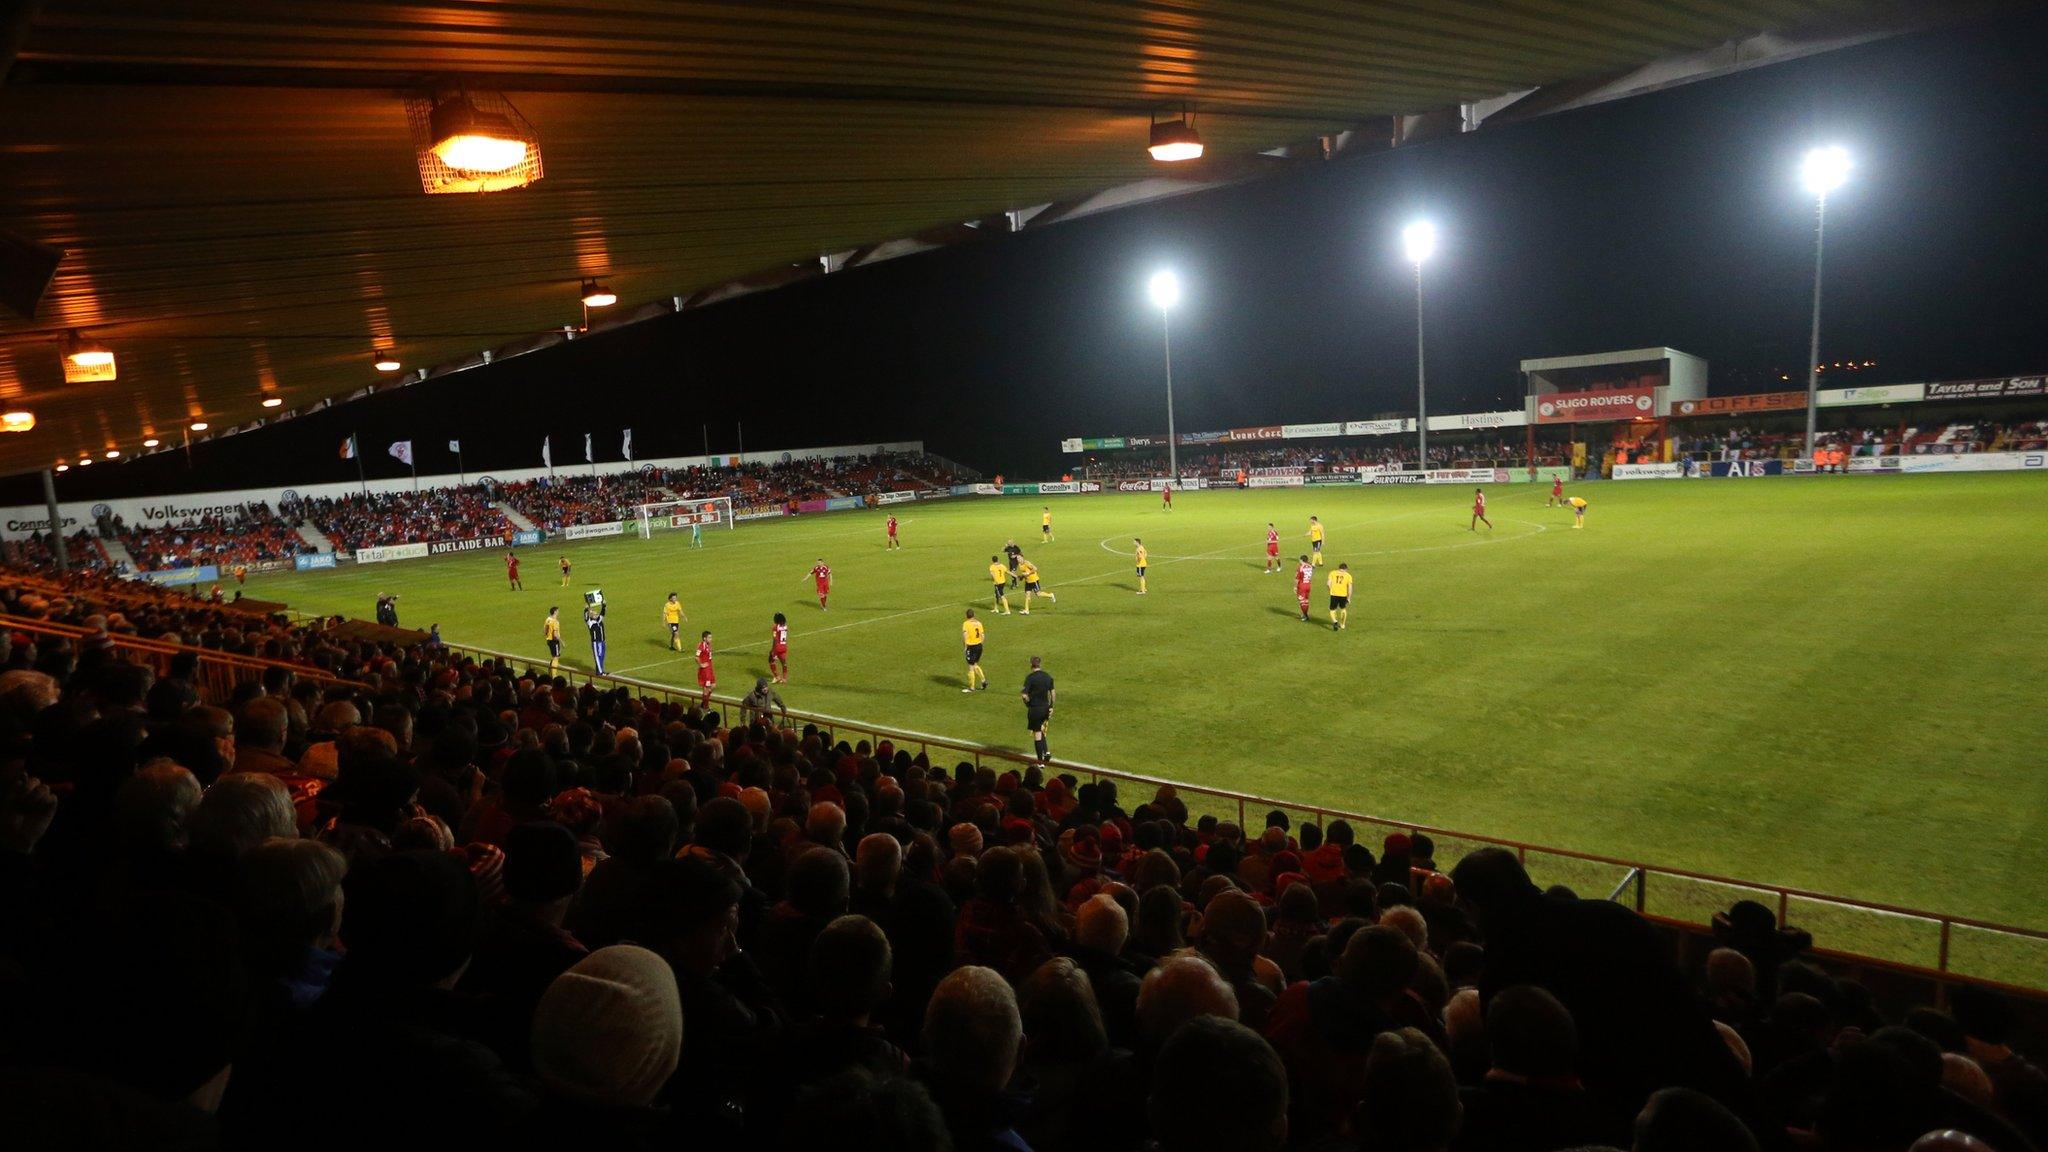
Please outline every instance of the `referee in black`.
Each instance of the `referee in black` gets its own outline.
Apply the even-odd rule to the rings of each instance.
[[[1007,559],[1007,566],[1010,574],[1009,585],[1015,587],[1018,583],[1017,569],[1019,559],[1021,555],[1021,548],[1015,543],[1014,539],[1009,539],[1002,550]]]
[[[1041,656],[1031,656],[1030,661],[1031,670],[1024,681],[1020,696],[1027,710],[1027,726],[1033,737],[1036,755],[1041,763],[1050,763],[1046,731],[1056,700],[1056,692],[1053,677],[1043,669]]]

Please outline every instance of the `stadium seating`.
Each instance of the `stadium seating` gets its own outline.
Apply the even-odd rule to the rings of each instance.
[[[234,566],[287,560],[309,549],[293,524],[280,517],[264,502],[242,505],[240,520],[230,521],[214,516],[181,525],[141,527],[124,523],[116,516],[107,525],[142,570],[218,565],[224,570]]]
[[[1182,448],[1177,457],[1183,475],[1228,479],[1241,470],[1253,473],[1278,469],[1318,472],[1360,467],[1416,468],[1417,455],[1413,439],[1397,442],[1384,438],[1366,445],[1355,441],[1331,444],[1298,443],[1258,448],[1235,445]],[[1524,440],[1504,439],[1451,442],[1437,440],[1430,443],[1428,468],[1528,467],[1530,460],[1528,445]],[[1092,479],[1148,478],[1166,473],[1165,452],[1149,451],[1108,455],[1091,461],[1083,471]],[[1546,437],[1537,442],[1535,461],[1539,466],[1562,464],[1569,456],[1569,442]]]
[[[286,512],[298,515],[325,534],[339,550],[348,551],[366,547],[505,534],[514,527],[496,508],[490,490],[481,484],[424,489],[416,493],[379,493],[305,499]]]
[[[1440,862],[1428,837],[1394,834],[1369,847],[1349,827],[1194,820],[1173,788],[1127,797],[1113,783],[932,762],[903,748],[833,743],[819,730],[722,723],[721,715],[340,627],[252,616],[98,574],[57,578],[0,572],[0,612],[81,627],[76,641],[0,633],[0,981],[13,993],[0,1020],[0,1122],[18,1136],[32,1100],[40,1132],[92,1130],[94,1146],[318,1148],[587,1145],[591,1147],[1172,1150],[1686,1148],[1905,1149],[1925,1132],[1959,1129],[1998,1149],[2027,1149],[2048,1137],[2048,1078],[2016,1041],[2004,999],[1970,987],[1887,1018],[1864,986],[1815,966],[1806,939],[1751,903],[1716,918],[1717,947],[1689,969],[1622,905],[1533,887],[1513,854],[1495,848]],[[113,636],[165,637],[282,662],[224,694],[122,661]]]
[[[480,483],[425,488],[417,492],[355,493],[335,497],[303,498],[275,511],[262,502],[244,505],[238,521],[214,517],[174,525],[134,526],[115,518],[71,536],[70,562],[84,570],[108,566],[107,554],[98,541],[102,530],[124,543],[141,571],[219,564],[222,568],[285,561],[311,549],[296,530],[303,522],[322,532],[343,553],[359,548],[509,534],[516,526],[500,509],[507,505],[544,530],[630,518],[641,503],[684,497],[729,497],[737,507],[788,503],[956,483],[951,467],[927,456],[863,455],[717,468],[657,469],[600,476],[568,475],[498,486]],[[0,544],[0,562],[47,570],[54,560],[42,535]]]

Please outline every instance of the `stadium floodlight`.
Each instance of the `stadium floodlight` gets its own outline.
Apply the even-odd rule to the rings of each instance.
[[[69,471],[70,467],[68,464],[62,463],[55,464],[54,472],[61,473]]]
[[[1844,148],[1832,145],[1810,149],[1802,162],[1800,176],[1803,184],[1816,200],[1815,254],[1807,380],[1807,402],[1804,453],[1810,460],[1814,450],[1817,428],[1817,397],[1820,366],[1819,356],[1825,221],[1827,196],[1845,183],[1851,166],[1849,155]]]
[[[1167,420],[1167,436],[1169,455],[1169,486],[1178,481],[1177,452],[1177,438],[1175,426],[1171,368],[1170,314],[1181,298],[1180,285],[1176,274],[1170,270],[1160,270],[1153,275],[1148,284],[1148,292],[1152,303],[1161,311],[1165,372]]]
[[[617,302],[617,295],[606,286],[594,279],[584,279],[581,288],[581,301],[586,308],[599,308],[611,306]]]
[[[282,398],[273,396],[264,399],[261,403],[262,407],[268,409],[274,409],[282,406],[283,402]]]
[[[373,352],[373,366],[377,371],[386,373],[399,371],[403,365],[393,350],[379,348]]]
[[[20,433],[32,430],[36,424],[36,418],[33,412],[26,410],[12,410],[0,415],[0,432]]]
[[[104,452],[104,458],[111,460],[119,458],[122,453],[117,449],[109,449]]]
[[[143,439],[143,447],[148,448],[154,448],[159,446],[160,440],[154,437]]]
[[[1417,419],[1418,451],[1417,469],[1427,470],[1426,443],[1427,423],[1423,312],[1423,264],[1435,253],[1437,234],[1434,224],[1427,220],[1417,220],[1407,225],[1401,234],[1407,259],[1414,265],[1415,277],[1418,414]]]
[[[210,427],[207,421],[195,421],[190,426],[190,430],[196,432],[201,432],[205,431]]]
[[[1169,310],[1177,305],[1180,299],[1181,291],[1177,277],[1171,270],[1162,270],[1154,275],[1149,282],[1148,289],[1152,303],[1163,310]]]
[[[1407,258],[1410,262],[1419,265],[1434,255],[1437,239],[1435,224],[1426,220],[1418,220],[1407,225],[1403,230],[1402,237]]]
[[[1847,151],[1839,146],[1827,146],[1813,149],[1806,154],[1801,166],[1801,180],[1805,187],[1816,196],[1825,196],[1845,184],[1851,165]]]

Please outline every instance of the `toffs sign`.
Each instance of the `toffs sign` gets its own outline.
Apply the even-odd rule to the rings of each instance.
[[[1624,420],[1653,415],[1655,405],[1653,390],[1641,388],[1616,388],[1552,394],[1541,397],[1537,406],[1538,423]]]
[[[1744,395],[1711,397],[1676,402],[1671,409],[1674,416],[1712,415],[1771,410],[1800,409],[1806,406],[1805,392],[1791,391]]]

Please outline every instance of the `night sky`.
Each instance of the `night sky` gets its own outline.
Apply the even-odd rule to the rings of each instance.
[[[732,452],[741,421],[748,450],[909,438],[972,466],[1020,477],[1057,471],[1059,438],[1163,431],[1160,314],[1146,302],[1145,280],[1161,266],[1178,271],[1186,297],[1172,319],[1180,430],[1413,414],[1413,285],[1397,233],[1416,214],[1433,218],[1443,239],[1426,271],[1432,412],[1487,410],[1516,402],[1519,359],[1664,345],[1706,357],[1715,393],[1800,387],[1812,267],[1813,203],[1795,179],[1799,156],[1814,143],[1841,142],[1857,162],[1850,183],[1830,200],[1823,360],[1877,360],[1844,384],[1958,378],[2048,371],[2048,17],[2031,17],[1879,43],[1519,125],[1316,166],[1288,176],[902,259],[707,308],[329,411],[194,451],[60,477],[63,498],[354,479],[334,445],[358,429],[373,475],[404,475],[381,445],[408,437],[419,443],[422,472],[454,468],[440,442],[461,437],[471,472],[536,465],[541,434],[555,433],[557,463],[578,458],[584,430],[615,454],[618,427],[632,425],[640,458],[701,452],[706,423],[713,451]],[[0,494],[9,504],[40,499],[39,484],[17,477]]]

